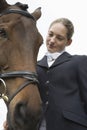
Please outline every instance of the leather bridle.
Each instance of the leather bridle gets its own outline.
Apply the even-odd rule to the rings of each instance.
[[[24,88],[30,84],[38,84],[37,74],[35,72],[23,71],[14,71],[12,72],[1,73],[0,76],[0,82],[3,84],[4,88],[4,93],[0,93],[0,98],[4,99],[7,104],[9,104],[14,97]],[[5,87],[7,87],[4,79],[15,78],[19,77],[17,78],[23,78],[27,79],[27,81],[17,89],[15,93],[10,97],[7,96],[6,91],[7,88]],[[1,12],[0,17],[4,15],[6,15],[12,13],[20,14],[32,19],[35,21],[35,18],[30,14],[26,11],[15,9],[7,9],[9,10],[5,10],[2,14]]]
[[[15,9],[8,9],[4,11],[0,14],[0,17],[4,15],[14,13],[23,15],[34,20],[36,19],[29,13],[27,11]]]
[[[0,98],[2,98],[9,104],[14,97],[24,88],[30,84],[38,84],[37,74],[35,72],[21,71],[16,71],[12,72],[4,73],[0,74],[0,80],[3,84],[4,88],[4,93],[0,94]],[[24,83],[24,84],[20,86],[12,96],[8,98],[7,94],[6,96],[6,91],[7,87],[6,89],[6,84],[4,80],[5,79],[9,79],[10,78],[24,78],[28,80]]]

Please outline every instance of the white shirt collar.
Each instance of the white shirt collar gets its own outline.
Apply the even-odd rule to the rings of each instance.
[[[48,50],[45,55],[46,55],[48,59],[51,58],[54,60],[64,52],[66,50],[64,50],[60,52],[50,53]]]
[[[60,52],[50,53],[48,50],[45,55],[47,56],[48,67],[49,66],[50,67],[54,62],[65,50],[64,50]]]

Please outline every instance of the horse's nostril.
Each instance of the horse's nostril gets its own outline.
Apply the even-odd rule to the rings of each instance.
[[[7,38],[7,33],[5,29],[4,28],[0,28],[0,37]]]
[[[18,103],[15,108],[14,116],[15,120],[15,121],[18,125],[22,126],[24,122],[25,123],[27,120],[26,121],[27,117],[26,119],[27,113],[27,108],[25,104],[23,103]]]
[[[14,115],[14,120],[16,125],[19,126],[20,129],[23,130],[24,130],[23,127],[23,125],[26,130],[33,129],[31,130],[36,130],[38,123],[38,122],[40,118],[40,111],[36,111],[36,112],[31,109],[27,106],[27,104],[22,103],[18,103],[15,108]]]

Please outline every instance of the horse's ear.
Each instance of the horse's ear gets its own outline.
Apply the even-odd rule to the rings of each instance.
[[[8,9],[6,8],[10,5],[4,0],[0,0],[0,13],[6,9]]]
[[[41,12],[41,7],[37,8],[33,13],[31,13],[33,17],[37,20],[40,18],[42,13]]]

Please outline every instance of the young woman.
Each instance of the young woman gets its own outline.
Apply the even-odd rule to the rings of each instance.
[[[72,23],[69,19],[65,18],[59,18],[51,23],[50,28],[49,26],[48,33],[46,39],[47,52],[43,58],[37,63],[37,70],[39,82],[39,88],[44,107],[44,117],[41,126],[40,130],[87,130],[87,56],[72,55],[68,53],[67,53],[65,48],[71,44],[72,42],[72,38],[74,31],[74,27]]]

